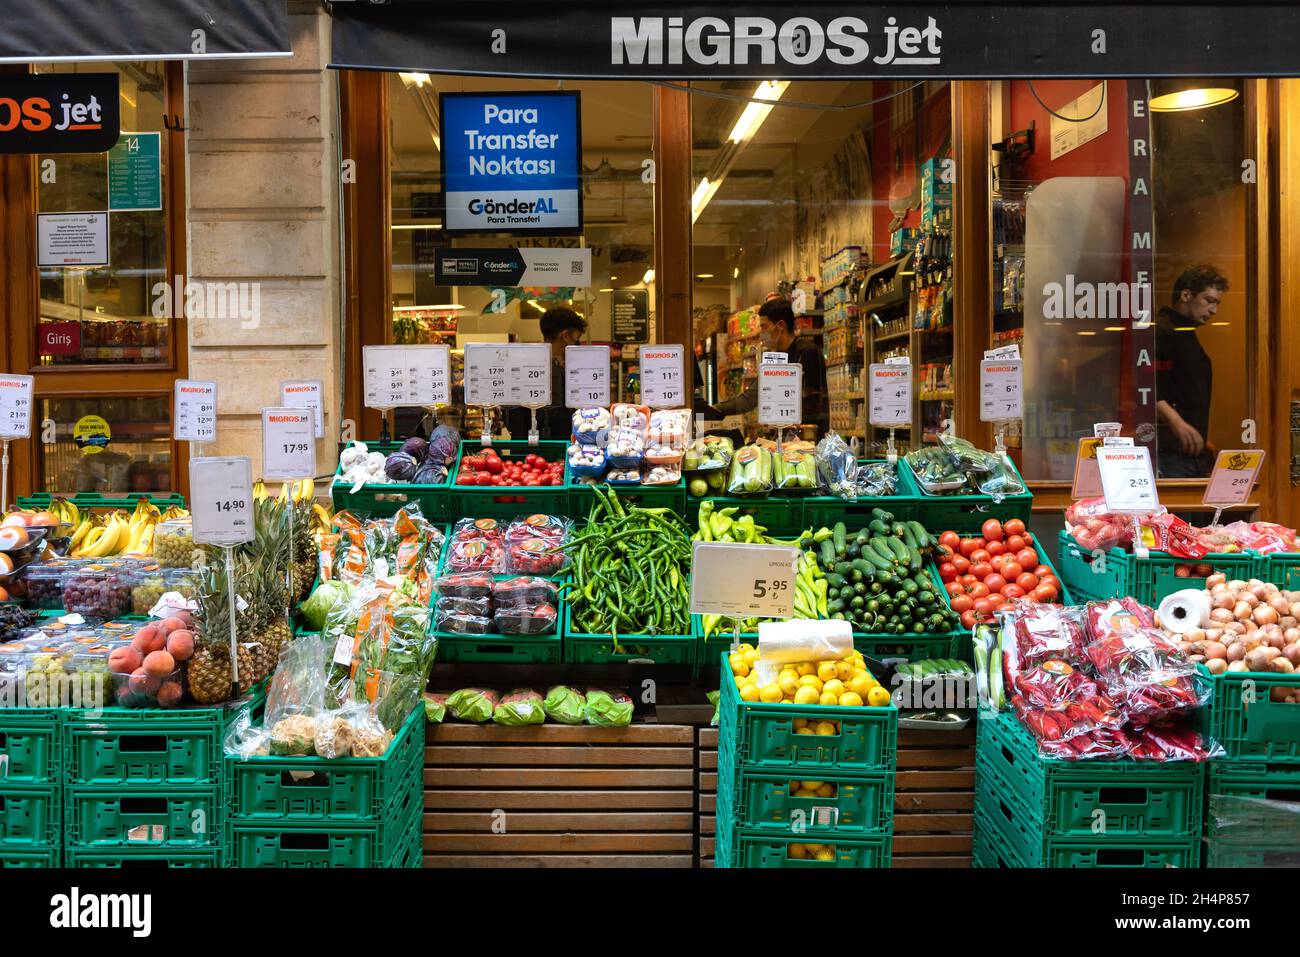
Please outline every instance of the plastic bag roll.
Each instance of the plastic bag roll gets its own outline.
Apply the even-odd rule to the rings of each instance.
[[[1185,634],[1191,631],[1208,627],[1210,623],[1211,604],[1209,596],[1204,590],[1184,589],[1167,596],[1160,604],[1157,611],[1160,623],[1166,630],[1178,634]]]
[[[759,660],[778,664],[789,664],[842,659],[854,650],[851,626],[846,620],[794,620],[782,622],[760,622],[759,627]]]

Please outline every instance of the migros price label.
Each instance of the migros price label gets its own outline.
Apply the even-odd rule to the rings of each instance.
[[[1156,485],[1151,465],[1149,450],[1145,446],[1119,447],[1104,445],[1094,449],[1100,474],[1103,493],[1108,509],[1113,512],[1131,514],[1146,514],[1157,510],[1159,506]]]

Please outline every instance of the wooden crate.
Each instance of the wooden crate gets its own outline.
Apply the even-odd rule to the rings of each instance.
[[[716,791],[717,785],[717,759],[718,729],[714,727],[696,728],[698,750],[696,795],[697,799],[699,853],[699,867],[712,868],[714,864]]]
[[[938,732],[899,728],[892,867],[970,867],[973,804],[974,798],[975,719],[963,730]]]
[[[637,867],[692,868],[695,848],[695,729],[689,726],[641,724],[620,729],[552,724],[519,728],[449,723],[428,727],[425,765],[424,866],[429,867]]]

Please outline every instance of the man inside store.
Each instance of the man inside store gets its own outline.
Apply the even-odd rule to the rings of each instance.
[[[569,307],[557,306],[545,311],[538,322],[543,339],[551,346],[551,377],[552,403],[536,412],[540,440],[568,441],[571,433],[570,411],[565,405],[565,348],[569,345],[580,345],[588,329],[586,321]],[[528,408],[514,407],[507,413],[507,426],[513,439],[524,440],[528,438],[531,415]]]
[[[1158,425],[1158,464],[1160,477],[1171,478],[1201,477],[1209,474],[1214,456],[1207,445],[1213,366],[1195,331],[1214,317],[1228,287],[1228,280],[1211,265],[1194,265],[1185,270],[1174,284],[1171,304],[1160,309],[1155,326],[1156,413]]]
[[[803,423],[816,425],[818,439],[829,429],[829,414],[826,367],[821,348],[810,337],[796,335],[794,313],[790,302],[783,298],[771,298],[760,307],[760,352],[785,352],[789,363],[797,363],[802,367]],[[716,405],[717,410],[725,416],[747,412],[757,407],[758,401],[756,381],[739,395]]]

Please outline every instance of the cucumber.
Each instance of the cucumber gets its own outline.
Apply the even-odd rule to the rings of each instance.
[[[825,539],[820,544],[820,562],[824,569],[835,565],[837,558],[837,550],[834,542],[830,539]]]
[[[881,536],[885,536],[890,534],[890,529],[888,525],[880,519],[875,519],[867,525],[869,529],[874,535]]]
[[[834,547],[837,552],[844,553],[846,545],[847,528],[842,521],[836,523],[833,529],[832,539],[834,543]]]
[[[836,572],[829,571],[824,574],[828,584],[828,588],[840,588],[845,585],[846,581],[844,576]]]
[[[937,545],[937,541],[922,524],[915,520],[910,520],[905,524],[912,533],[915,539],[916,546],[923,551],[928,551],[932,549]]]
[[[889,537],[884,540],[893,553],[897,561],[904,564],[909,563],[912,552],[900,537]]]
[[[862,557],[854,561],[853,567],[862,567],[868,563],[878,571],[892,571],[893,563],[884,556],[876,551],[874,547],[869,546],[863,548]],[[867,569],[863,568],[865,574]]]

